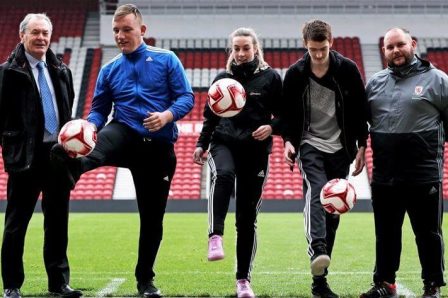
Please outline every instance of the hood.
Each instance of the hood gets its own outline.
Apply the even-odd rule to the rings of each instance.
[[[434,68],[430,62],[421,58],[416,55],[415,55],[413,60],[409,64],[402,66],[397,67],[395,66],[388,66],[388,69],[391,74],[396,77],[401,78],[408,78],[428,71],[433,68]]]

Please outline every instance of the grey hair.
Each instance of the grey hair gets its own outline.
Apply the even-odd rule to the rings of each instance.
[[[53,26],[51,21],[49,17],[44,13],[28,13],[21,22],[19,26],[19,32],[24,33],[28,27],[29,22],[33,19],[45,20],[49,25],[50,29],[50,32],[52,32]]]
[[[257,36],[255,32],[252,28],[247,28],[241,27],[232,32],[229,36],[229,54],[230,52],[226,65],[226,71],[230,71],[232,63],[234,59],[232,55],[233,51],[233,38],[238,36],[251,37],[252,39],[253,46],[257,49],[257,53],[254,55],[258,58],[259,64],[258,62],[258,67],[263,68],[263,67],[267,67],[268,65],[264,60],[263,52],[262,47]]]

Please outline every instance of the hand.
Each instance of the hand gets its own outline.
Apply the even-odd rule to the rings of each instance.
[[[143,126],[151,132],[155,132],[160,130],[161,129],[168,123],[172,121],[174,117],[170,111],[167,110],[163,112],[149,112],[147,113],[148,117],[143,120]]]
[[[92,139],[95,143],[96,145],[97,139],[97,127],[93,122],[89,122],[87,121],[88,126],[90,126],[93,131],[92,134]]]
[[[356,155],[354,167],[355,167],[354,171],[352,172],[352,176],[356,176],[361,173],[364,167],[365,163],[365,147],[360,147]]]
[[[92,122],[87,122],[91,127],[93,130],[93,131],[97,132],[97,128],[95,124]]]
[[[272,133],[273,129],[272,129],[271,125],[262,125],[256,130],[252,133],[252,135],[256,141],[257,140],[262,141],[269,137]]]
[[[205,151],[200,147],[197,147],[194,152],[193,157],[193,162],[199,165],[203,165],[205,163],[207,151],[203,152]]]
[[[287,141],[284,146],[284,155],[286,163],[290,166],[291,171],[293,170],[295,162],[295,158],[297,155],[295,151],[294,146],[288,141]]]

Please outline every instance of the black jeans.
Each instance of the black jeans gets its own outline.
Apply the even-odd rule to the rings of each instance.
[[[372,203],[374,212],[376,240],[376,262],[374,274],[374,282],[384,282],[395,283],[396,272],[399,268],[402,243],[402,227],[405,214],[407,211],[414,234],[422,269],[421,276],[425,284],[435,283],[435,285],[440,286],[445,284],[443,276],[444,268],[444,244],[441,226],[443,214],[443,203],[441,187],[441,183],[434,183],[418,185],[397,185],[393,186],[372,184]]]
[[[164,142],[154,139],[145,139],[123,124],[116,122],[112,122],[99,132],[97,143],[93,152],[89,155],[81,159],[83,172],[102,166],[109,165],[128,168],[132,175],[136,192],[136,196],[140,218],[140,230],[138,254],[138,259],[135,271],[136,280],[140,283],[145,283],[153,279],[155,275],[153,268],[163,233],[163,220],[170,187],[176,165],[176,158],[173,144]]]
[[[224,235],[224,223],[227,213],[231,196],[235,189],[236,207],[236,218],[237,240],[236,248],[237,258],[237,266],[236,279],[250,279],[250,276],[257,248],[256,229],[257,214],[261,205],[261,196],[264,183],[267,177],[268,161],[269,153],[265,143],[255,144],[226,144],[213,142],[211,145],[208,162],[211,172],[211,180],[210,195],[208,205],[209,227],[209,235],[216,234]]]
[[[68,259],[67,260],[69,203],[70,190],[60,179],[49,160],[49,154],[51,147],[55,143],[47,143],[39,146],[36,150],[34,161],[30,169],[19,173],[9,173],[7,189],[7,205],[5,215],[5,222],[1,255],[1,263],[3,283],[4,288],[21,288],[25,278],[23,262],[24,243],[26,231],[40,193],[42,192],[42,209],[44,217],[44,262],[48,277],[48,286],[49,290],[59,289],[62,285],[69,283],[70,273]]]
[[[324,246],[329,256],[331,255],[339,222],[339,215],[333,215],[326,212],[323,208],[320,201],[320,193],[322,188],[329,180],[337,178],[347,178],[349,171],[350,161],[344,149],[332,154],[323,152],[310,145],[305,143],[300,148],[299,161],[299,165],[303,178],[303,190],[305,202],[304,213],[305,234],[308,244],[308,254],[312,259],[315,248]]]

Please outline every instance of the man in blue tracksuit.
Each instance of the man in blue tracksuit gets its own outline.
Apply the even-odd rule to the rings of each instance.
[[[99,130],[98,139],[95,149],[89,156],[78,159],[67,159],[60,146],[53,148],[53,157],[60,162],[61,173],[67,174],[67,181],[73,185],[82,173],[104,165],[112,165],[129,168],[133,177],[140,216],[140,231],[138,260],[135,273],[139,293],[145,297],[159,297],[161,292],[153,285],[154,272],[153,267],[162,237],[162,224],[170,186],[175,171],[176,161],[174,146],[178,133],[175,121],[185,116],[193,108],[194,96],[182,65],[173,52],[145,45],[142,39],[147,27],[143,23],[141,13],[135,5],[127,4],[117,8],[113,18],[113,32],[117,47],[123,52],[103,66],[98,77],[91,110],[87,120]],[[113,115],[110,123],[104,127],[112,107]]]

